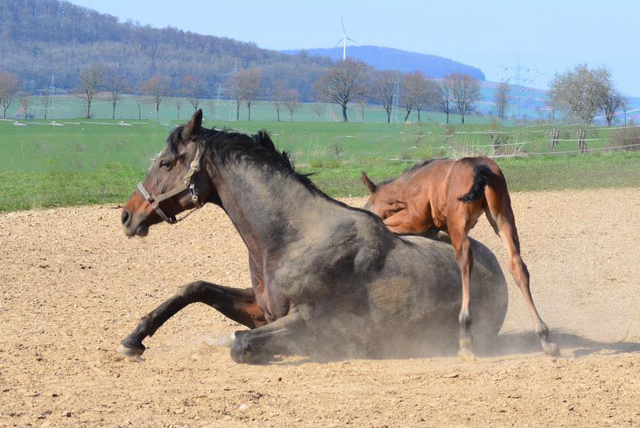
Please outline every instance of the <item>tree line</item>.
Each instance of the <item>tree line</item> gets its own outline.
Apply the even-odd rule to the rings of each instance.
[[[337,104],[341,109],[343,121],[348,122],[348,104],[353,103],[360,105],[364,119],[364,106],[368,103],[379,104],[386,113],[387,122],[391,122],[393,109],[402,110],[404,122],[415,110],[419,122],[423,111],[435,111],[444,113],[448,124],[451,114],[458,114],[463,124],[467,115],[476,110],[479,102],[483,99],[481,82],[468,74],[453,73],[442,79],[430,79],[419,71],[408,73],[375,70],[360,61],[348,59],[336,63],[313,83],[311,93],[316,101]],[[72,90],[73,94],[84,101],[86,118],[91,118],[91,108],[95,100],[109,101],[112,108],[112,118],[115,118],[118,104],[124,94],[132,94],[138,109],[138,119],[142,118],[142,105],[152,103],[158,117],[164,101],[170,97],[180,117],[180,112],[185,101],[196,111],[205,99],[212,102],[206,83],[202,78],[188,74],[178,78],[157,74],[133,85],[116,69],[110,69],[101,63],[95,62],[81,70],[78,78],[79,84]],[[585,65],[577,65],[575,69],[556,75],[552,82],[547,102],[553,119],[557,109],[568,118],[577,118],[589,125],[600,111],[610,127],[618,111],[626,108],[627,101],[614,86],[610,72],[604,67],[590,69]],[[277,79],[269,85],[259,68],[246,68],[230,74],[219,88],[219,95],[234,102],[235,119],[240,120],[241,105],[246,105],[247,119],[251,121],[251,109],[257,100],[272,100],[279,122],[284,111],[292,122],[295,112],[301,108],[301,94],[285,80]],[[20,99],[20,112],[26,116],[30,100],[28,93],[21,91],[20,80],[12,73],[0,70],[0,104],[3,119],[14,100]],[[494,91],[492,115],[505,119],[514,100],[511,86],[503,82]],[[45,90],[40,98],[46,117],[50,102],[49,91]]]

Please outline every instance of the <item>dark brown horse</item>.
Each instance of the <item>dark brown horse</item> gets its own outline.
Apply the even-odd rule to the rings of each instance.
[[[362,180],[371,192],[365,208],[380,217],[389,230],[396,234],[409,234],[420,235],[432,228],[446,230],[456,251],[456,257],[462,278],[462,303],[459,316],[460,328],[460,348],[463,356],[472,356],[472,343],[470,305],[470,281],[474,264],[474,257],[468,233],[476,224],[480,216],[485,213],[496,234],[502,234],[508,253],[510,270],[525,299],[535,325],[535,330],[546,353],[554,356],[559,355],[559,347],[548,339],[549,329],[538,314],[530,290],[530,277],[527,267],[521,257],[519,239],[506,182],[501,170],[494,161],[486,157],[455,159],[447,159],[427,161],[406,171],[397,179],[377,186],[362,172]]]
[[[122,342],[121,351],[129,355],[141,354],[145,349],[143,341],[172,316],[190,303],[203,302],[250,329],[235,333],[230,355],[236,362],[262,362],[277,354],[299,353],[321,357],[331,355],[343,357],[366,356],[379,357],[417,352],[439,353],[442,346],[457,346],[456,335],[461,295],[459,285],[460,277],[452,247],[442,242],[421,237],[399,237],[390,232],[377,217],[366,211],[349,207],[324,195],[306,177],[296,173],[285,153],[278,153],[266,132],[251,136],[226,130],[206,129],[201,126],[202,112],[198,111],[188,124],[171,132],[165,147],[122,211],[122,225],[127,236],[146,236],[151,226],[164,220],[174,224],[177,213],[211,202],[223,208],[247,246],[252,288],[236,289],[202,281],[191,283],[142,319],[134,331]],[[476,255],[473,298],[478,323],[474,323],[474,331],[488,343],[500,330],[507,308],[506,283],[494,255],[480,243],[470,241]]]

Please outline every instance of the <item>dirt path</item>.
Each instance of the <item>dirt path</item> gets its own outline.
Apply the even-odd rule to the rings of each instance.
[[[292,358],[267,366],[245,366],[232,363],[227,350],[215,346],[215,339],[238,328],[208,307],[195,305],[183,311],[147,341],[146,361],[138,364],[123,360],[112,351],[143,315],[190,280],[204,279],[242,288],[249,284],[245,247],[220,209],[207,208],[176,227],[157,226],[146,239],[126,239],[118,225],[120,212],[105,206],[13,213],[0,216],[0,426],[100,427],[104,426],[167,427],[285,426],[426,427],[461,426],[640,426],[640,189],[616,190],[515,194],[513,199],[523,247],[523,255],[531,270],[533,291],[541,313],[563,345],[563,358],[551,359],[542,355],[529,335],[516,333],[531,328],[526,308],[512,282],[505,336],[518,341],[519,352],[465,363],[454,358],[346,361],[321,364]],[[483,219],[472,234],[495,251],[506,271],[505,250]],[[602,342],[624,339],[623,343],[608,345]],[[360,206],[364,201],[354,199],[347,202]]]

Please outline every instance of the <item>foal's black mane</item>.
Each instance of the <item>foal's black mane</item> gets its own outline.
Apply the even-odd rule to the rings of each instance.
[[[244,162],[260,165],[269,165],[274,167],[279,171],[293,177],[315,194],[320,194],[325,196],[305,174],[297,173],[287,151],[278,151],[268,132],[263,130],[251,135],[238,132],[225,128],[221,130],[213,128],[209,129],[202,128],[196,138],[198,143],[203,145],[211,155],[216,157],[222,164]],[[168,144],[172,153],[176,153],[181,140],[181,136],[184,126],[175,129],[171,134],[168,140]]]

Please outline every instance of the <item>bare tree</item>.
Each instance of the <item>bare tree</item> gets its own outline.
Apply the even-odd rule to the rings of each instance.
[[[316,114],[318,122],[319,121],[321,121],[322,115],[324,109],[324,105],[320,103],[314,103],[312,107],[313,112]]]
[[[507,111],[512,100],[511,93],[511,86],[505,82],[501,82],[496,89],[494,96],[494,107],[496,115],[501,119],[504,119]]]
[[[297,90],[293,89],[287,91],[284,98],[284,104],[290,114],[290,121],[293,121],[293,116],[295,111],[301,107],[299,100],[299,94]]]
[[[406,121],[412,109],[415,108],[418,114],[418,122],[421,122],[421,111],[425,108],[433,104],[435,99],[437,90],[433,81],[429,80],[419,71],[414,72],[403,77],[403,92],[404,104],[407,111]]]
[[[616,89],[610,88],[607,92],[603,97],[603,102],[602,109],[604,112],[606,122],[608,127],[611,127],[614,118],[618,110],[627,110],[627,102],[626,98],[619,93]]]
[[[232,75],[228,78],[226,86],[230,94],[236,103],[236,120],[239,120],[239,115],[240,107],[243,102],[247,103],[248,113],[248,120],[251,121],[251,105],[258,97],[261,91],[262,85],[262,78],[259,71],[256,69],[243,69]]]
[[[18,78],[13,74],[9,72],[0,72],[0,105],[2,105],[3,111],[3,118],[7,119],[6,118],[6,112],[11,104],[14,98],[19,91],[20,85]]]
[[[108,76],[107,81],[106,88],[108,92],[108,99],[112,106],[112,119],[115,119],[115,115],[117,103],[122,99],[122,93],[128,89],[125,82],[123,78],[113,72]]]
[[[156,110],[156,118],[159,119],[159,111],[162,101],[167,94],[171,83],[171,78],[167,76],[157,75],[153,76],[143,83],[142,88],[143,91],[152,97]]]
[[[550,97],[554,99],[558,102],[558,107],[569,116],[580,118],[584,123],[589,124],[594,120],[596,113],[604,107],[605,100],[613,89],[610,71],[604,67],[590,70],[586,64],[577,64],[575,68],[560,75],[556,74],[551,84]]]
[[[365,63],[360,61],[348,59],[337,63],[324,75],[315,83],[314,90],[320,100],[339,104],[342,109],[343,121],[348,123],[347,110],[348,103],[362,95],[366,89],[363,81],[368,68]]]
[[[22,93],[19,98],[20,104],[20,111],[23,115],[24,119],[27,119],[29,115],[28,114],[28,109],[30,102],[30,97],[28,93]]]
[[[373,91],[374,99],[381,104],[387,114],[387,122],[390,123],[396,86],[399,85],[399,78],[397,73],[393,71],[380,71],[375,73],[373,80]]]
[[[257,69],[247,69],[244,73],[240,72],[240,82],[242,90],[243,98],[247,106],[248,112],[248,121],[251,121],[251,109],[252,103],[258,99],[262,90],[262,77],[260,73]]]
[[[174,106],[176,107],[177,113],[177,120],[180,120],[180,110],[183,103],[183,99],[179,97],[174,97],[173,100]]]
[[[52,106],[51,91],[49,87],[45,88],[47,89],[42,90],[39,100],[40,107],[44,110],[44,118],[46,121],[48,114],[49,110]]]
[[[96,61],[81,71],[80,76],[80,84],[75,91],[75,95],[80,98],[86,101],[86,117],[88,118],[92,117],[90,111],[92,102],[101,89],[105,78],[105,72],[101,64],[97,62]]]
[[[182,78],[181,83],[181,91],[182,95],[186,98],[196,111],[198,110],[198,107],[205,93],[205,83],[201,78],[187,75]]]
[[[441,80],[437,87],[435,99],[435,104],[438,110],[446,114],[446,123],[449,124],[449,115],[455,111],[455,104],[453,94],[452,82],[446,78]]]
[[[277,121],[280,122],[280,112],[284,106],[287,93],[288,90],[286,84],[283,80],[279,79],[273,83],[271,90],[271,94],[270,98],[274,103],[277,115]]]
[[[482,99],[481,89],[481,85],[478,80],[467,74],[453,73],[444,79],[450,82],[454,102],[458,112],[461,116],[461,123],[464,123],[466,113],[473,109],[475,103],[476,103]]]

